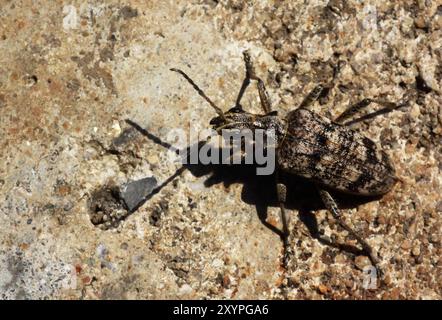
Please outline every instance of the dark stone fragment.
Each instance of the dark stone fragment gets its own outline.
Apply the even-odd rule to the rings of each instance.
[[[132,181],[125,184],[121,187],[120,195],[126,206],[129,211],[131,211],[149,195],[157,185],[157,181],[155,177],[147,177],[149,178],[144,178],[136,181]]]

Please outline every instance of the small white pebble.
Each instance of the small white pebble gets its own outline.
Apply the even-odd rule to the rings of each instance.
[[[115,137],[119,135],[120,135],[121,131],[122,131],[118,121],[116,120],[114,120],[112,125],[111,128],[112,129],[110,133],[109,134]]]
[[[213,267],[215,268],[219,268],[223,266],[224,266],[224,262],[220,259],[218,259],[218,258],[214,260],[212,264]]]
[[[185,284],[179,288],[178,295],[186,295],[192,293],[193,290],[191,286],[187,284]]]

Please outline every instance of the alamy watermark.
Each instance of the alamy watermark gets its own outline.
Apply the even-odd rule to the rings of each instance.
[[[169,149],[169,160],[175,162],[180,162],[183,164],[200,164],[204,165],[215,164],[235,164],[256,165],[256,175],[271,175],[275,169],[276,134],[274,129],[262,130],[264,129],[224,129],[220,130],[208,129],[197,131],[191,126],[189,135],[182,129],[174,129],[170,130],[166,138],[171,145]]]

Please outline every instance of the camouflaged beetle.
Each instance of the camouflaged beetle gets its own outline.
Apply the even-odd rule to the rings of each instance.
[[[320,85],[314,88],[303,101],[298,108],[288,113],[285,118],[278,117],[277,112],[272,111],[270,100],[263,81],[256,75],[248,52],[244,52],[246,75],[241,87],[235,106],[225,113],[209,99],[205,94],[183,71],[174,68],[170,70],[180,73],[212,107],[217,112],[218,116],[212,119],[210,123],[216,129],[274,129],[276,133],[276,177],[278,199],[281,211],[283,225],[284,245],[289,250],[287,239],[289,233],[285,217],[286,187],[278,180],[278,171],[282,171],[309,179],[314,183],[325,206],[342,228],[349,232],[360,244],[375,266],[379,262],[370,245],[350,228],[341,218],[337,204],[327,190],[331,189],[350,194],[365,196],[376,196],[385,194],[390,191],[398,180],[395,174],[395,169],[386,153],[370,139],[352,129],[348,125],[367,119],[367,115],[352,121],[345,121],[363,108],[374,102],[384,106],[384,112],[375,112],[375,115],[387,112],[405,106],[407,103],[399,104],[378,100],[365,99],[345,110],[342,114],[332,121],[311,111],[311,105],[319,97],[326,87]],[[242,97],[251,80],[256,80],[261,103],[264,113],[260,115],[247,112],[243,109],[240,103]]]

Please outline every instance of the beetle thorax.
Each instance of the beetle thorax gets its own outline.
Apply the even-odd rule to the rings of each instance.
[[[279,118],[276,112],[272,112],[264,115],[260,115],[249,113],[239,108],[233,108],[224,114],[224,118],[219,116],[212,119],[210,122],[214,129],[219,132],[222,130],[238,130],[249,129],[254,132],[257,130],[263,130],[267,136],[271,133],[277,144],[282,138],[286,129],[285,121]]]

